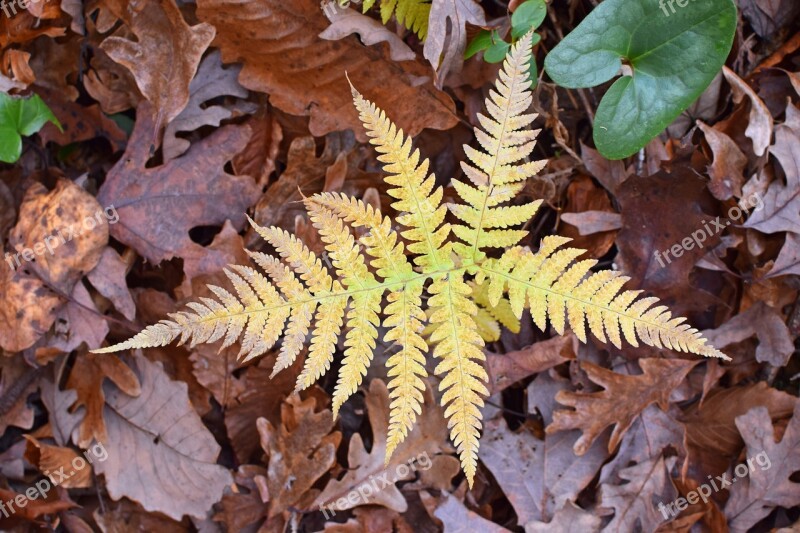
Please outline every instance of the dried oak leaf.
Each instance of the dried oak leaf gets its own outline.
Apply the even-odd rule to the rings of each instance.
[[[665,459],[659,456],[620,471],[620,477],[626,481],[618,485],[602,484],[599,492],[602,507],[614,508],[614,517],[604,530],[609,531],[655,531],[658,525],[665,520],[664,516],[657,510],[658,502],[671,502],[678,494],[668,474],[677,460],[673,457]]]
[[[186,384],[169,378],[160,364],[150,362],[141,355],[130,359],[141,384],[141,394],[134,397],[109,384],[105,386],[106,404],[103,414],[106,423],[108,438],[105,444],[109,457],[104,462],[96,462],[96,472],[104,474],[109,495],[115,500],[127,497],[141,504],[146,510],[160,512],[179,522],[185,514],[202,520],[210,507],[221,499],[223,489],[233,481],[229,471],[215,463],[221,449],[190,403]]]
[[[309,128],[312,135],[319,137],[333,131],[352,129],[363,140],[367,139],[351,101],[351,91],[344,73],[364,94],[370,94],[381,108],[390,110],[393,120],[409,135],[414,136],[424,128],[449,129],[457,123],[453,102],[449,96],[433,87],[425,78],[429,73],[428,67],[416,61],[394,62],[385,48],[366,47],[353,35],[337,41],[327,41],[317,36],[329,26],[317,0],[299,0],[292,2],[277,0],[254,0],[237,4],[235,8],[225,0],[199,0],[197,12],[199,19],[216,26],[217,34],[214,45],[220,47],[225,63],[242,62],[244,66],[239,78],[243,86],[251,90],[270,94],[271,104],[290,114],[310,116]]]
[[[800,144],[800,109],[789,103],[786,110],[786,121],[775,128],[775,143],[770,147],[769,151],[778,161],[785,175],[786,185],[779,180],[772,181],[763,199],[763,208],[752,212],[744,226],[765,233],[774,233],[783,231],[792,232],[800,232],[800,225],[797,220],[800,212],[800,157],[800,152],[797,148]]]
[[[41,442],[31,435],[24,435],[26,442],[25,459],[42,472],[63,472],[70,476],[58,485],[65,488],[84,488],[92,486],[91,467],[85,464],[84,468],[76,470],[73,461],[77,458],[84,458],[71,448],[50,445]]]
[[[775,429],[770,421],[770,414],[765,407],[757,407],[736,418],[736,425],[747,445],[747,458],[758,458],[759,462],[748,469],[749,473],[730,488],[731,496],[725,507],[725,513],[731,531],[738,532],[751,531],[756,524],[772,512],[775,507],[796,508],[800,503],[800,483],[796,482],[794,474],[800,470],[800,402],[795,402],[793,415],[780,441],[776,441]],[[766,455],[768,463],[762,466],[763,461],[760,456]]]
[[[634,420],[646,407],[655,402],[665,411],[668,407],[670,394],[676,388],[699,361],[694,361],[679,359],[654,359],[648,358],[638,360],[644,374],[638,375],[625,375],[616,373],[589,362],[584,362],[581,366],[592,381],[604,387],[603,391],[591,393],[580,393],[560,390],[555,399],[561,404],[573,407],[573,411],[560,410],[555,412],[553,422],[546,428],[547,434],[567,429],[582,429],[583,435],[574,445],[575,454],[581,455],[586,452],[592,443],[606,427],[614,425],[614,429],[609,442],[608,449],[610,453],[614,451],[625,433],[630,427]]]
[[[35,411],[28,403],[28,397],[37,389],[36,371],[26,364],[21,355],[11,357],[0,357],[0,410],[3,414],[0,418],[0,435],[5,434],[7,429],[12,426],[24,429],[32,429],[34,422]]]
[[[765,277],[765,279],[787,275],[800,275],[800,234],[787,232],[785,241],[783,246],[769,273]]]
[[[283,130],[277,118],[269,106],[265,105],[244,123],[252,129],[252,135],[245,148],[232,161],[236,175],[248,175],[254,177],[259,187],[265,187],[270,180],[270,176],[276,168],[275,164],[283,137]]]
[[[103,507],[99,507],[91,514],[102,533],[126,533],[151,531],[161,533],[186,533],[190,530],[181,523],[170,519],[160,513],[149,513],[136,503],[129,500],[122,500],[114,503],[108,503]]]
[[[336,450],[341,440],[341,432],[331,432],[335,424],[331,412],[326,409],[315,413],[316,400],[312,397],[303,401],[295,394],[288,398],[282,406],[281,424],[276,429],[266,418],[258,418],[257,423],[262,447],[269,457],[269,464],[267,478],[267,488],[270,499],[269,506],[269,518],[277,516],[290,506],[306,505],[314,494],[307,494],[320,477],[330,470],[336,462]]]
[[[562,219],[567,222],[567,226],[561,225],[558,234],[573,239],[571,245],[588,251],[580,257],[585,258],[602,258],[614,244],[616,236],[616,230],[622,227],[621,216],[614,211],[607,193],[588,176],[579,176],[571,181],[567,187],[567,202],[563,209]]]
[[[73,410],[81,407],[85,407],[85,415],[81,423],[76,444],[84,448],[89,446],[93,440],[103,443],[107,442],[108,438],[106,423],[103,415],[106,400],[103,385],[104,380],[108,379],[130,396],[138,396],[141,391],[140,383],[135,373],[117,357],[107,357],[86,353],[77,357],[66,384],[66,389],[74,389],[77,394],[77,398],[73,406]]]
[[[136,5],[135,9],[109,2],[105,5],[113,10],[115,15],[125,22],[137,38],[136,42],[116,36],[107,37],[100,46],[110,58],[129,69],[142,93],[158,111],[158,117],[151,132],[158,132],[162,125],[169,123],[184,109],[189,101],[189,85],[196,72],[202,56],[214,38],[215,32],[213,26],[203,23],[190,27],[185,21],[174,0],[146,0]]]
[[[389,411],[390,401],[387,386],[379,379],[373,379],[365,399],[373,438],[372,449],[367,453],[361,434],[354,434],[350,442],[348,453],[348,470],[344,477],[330,481],[314,503],[314,507],[332,507],[337,512],[361,505],[380,505],[398,512],[404,512],[409,508],[405,498],[395,483],[415,477],[413,466],[417,466],[416,459],[424,454],[429,458],[449,449],[446,426],[441,423],[442,417],[441,409],[430,408],[426,410],[403,443],[398,446],[387,463],[386,458],[386,446],[389,423]],[[369,484],[375,478],[382,479],[383,487],[354,502],[347,496],[365,484]],[[431,391],[428,387],[425,392],[424,405],[429,406],[436,405]],[[406,475],[401,474],[398,468],[405,464]]]
[[[153,117],[147,104],[138,108],[138,118],[127,149],[123,157],[109,172],[98,194],[98,201],[105,206],[115,206],[119,214],[119,221],[111,227],[111,236],[132,247],[150,262],[157,264],[163,260],[178,256],[185,259],[202,258],[207,251],[190,239],[189,230],[196,226],[221,225],[228,219],[232,220],[235,227],[243,227],[245,210],[256,201],[260,192],[250,177],[230,175],[224,171],[224,165],[243,148],[250,133],[246,127],[228,126],[218,129],[211,135],[193,144],[187,153],[163,165],[152,168],[146,167],[150,149],[149,141],[153,126]]]
[[[177,133],[194,131],[204,126],[211,126],[218,127],[223,120],[231,118],[234,114],[234,110],[230,106],[210,105],[206,102],[225,96],[232,96],[243,98],[248,97],[248,91],[241,86],[237,80],[241,67],[237,65],[227,69],[223,68],[219,50],[213,50],[201,62],[194,77],[189,86],[190,95],[186,107],[168,124],[164,135],[163,148],[164,160],[169,161],[182,154],[189,148],[190,144],[188,140],[177,137]]]
[[[492,473],[516,512],[521,526],[530,521],[546,521],[554,517],[557,510],[568,501],[577,499],[581,491],[587,487],[606,458],[603,440],[597,440],[587,454],[576,456],[571,448],[578,437],[577,431],[546,435],[542,442],[525,429],[515,432],[510,431],[503,419],[496,419],[487,423],[483,438],[484,443],[480,451],[480,459]]]
[[[96,266],[108,241],[109,227],[101,206],[95,198],[73,182],[65,179],[59,179],[51,192],[38,182],[27,189],[20,210],[19,220],[9,237],[9,242],[20,254],[20,259],[26,259],[30,262],[21,262],[21,266],[33,271],[49,284],[65,295],[70,294],[78,281]]]

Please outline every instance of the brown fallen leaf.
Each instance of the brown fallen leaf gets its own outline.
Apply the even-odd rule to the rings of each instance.
[[[140,394],[141,388],[139,380],[134,372],[117,357],[107,357],[86,353],[76,358],[75,362],[66,384],[66,388],[75,390],[78,394],[72,409],[85,408],[85,415],[81,423],[76,444],[83,448],[88,447],[93,440],[103,443],[108,441],[106,421],[103,415],[106,398],[103,382],[107,378],[130,396],[136,396]]]
[[[441,88],[449,73],[462,70],[464,53],[467,43],[466,23],[476,26],[486,26],[485,14],[480,4],[474,0],[437,0],[432,3],[428,23],[428,31],[423,50],[424,56],[430,63],[436,72],[436,86]]]
[[[599,258],[605,255],[614,244],[616,233],[613,229],[619,229],[622,225],[621,216],[614,211],[607,193],[588,176],[580,176],[570,181],[567,190],[567,198],[562,217],[569,225],[560,225],[558,234],[572,239],[572,246],[588,250],[588,254],[583,254],[583,258]]]
[[[414,478],[416,470],[422,468],[437,454],[449,450],[446,427],[441,423],[443,410],[434,408],[427,409],[404,441],[396,449],[387,463],[386,458],[386,446],[389,423],[389,394],[385,383],[378,379],[372,379],[366,399],[367,410],[373,437],[372,449],[367,452],[360,434],[352,435],[348,451],[348,470],[344,477],[330,481],[313,504],[313,508],[328,509],[339,512],[363,505],[380,505],[401,513],[406,511],[408,506],[405,498],[396,486],[397,482]],[[432,391],[427,388],[424,401],[426,406],[435,406]],[[377,478],[380,483],[372,483]],[[351,498],[354,493],[358,498]]]
[[[800,402],[795,402],[793,415],[780,441],[776,441],[775,429],[771,423],[769,411],[763,407],[757,407],[736,418],[736,426],[745,442],[748,458],[753,459],[753,464],[748,465],[746,476],[740,476],[736,468],[733,473],[741,482],[730,486],[731,496],[724,509],[731,531],[736,532],[752,531],[753,526],[770,514],[775,507],[793,508],[800,504],[800,485],[793,478],[795,472],[800,471]]]
[[[435,517],[441,521],[444,527],[444,533],[468,533],[479,531],[482,533],[509,533],[509,530],[498,525],[484,518],[478,514],[466,508],[462,502],[450,494],[444,493],[440,499],[434,513]]]
[[[241,465],[234,474],[234,478],[237,488],[236,492],[226,492],[220,504],[222,510],[213,517],[213,521],[223,523],[229,531],[243,531],[249,526],[267,518],[269,500],[266,488],[267,468],[255,465]],[[258,531],[265,531],[263,525]]]
[[[108,437],[104,444],[109,456],[104,462],[96,462],[96,471],[104,475],[108,492],[112,499],[117,500],[126,497],[139,503],[147,510],[160,512],[175,520],[181,520],[184,515],[204,518],[210,507],[221,499],[223,489],[233,481],[228,469],[216,464],[221,449],[190,403],[185,383],[170,380],[159,363],[152,363],[142,356],[129,358],[141,383],[141,393],[134,397],[109,384],[104,389],[106,399],[103,411]]]
[[[127,142],[127,137],[117,124],[103,113],[99,105],[95,104],[87,107],[68,100],[59,92],[39,88],[35,91],[45,100],[63,127],[60,131],[54,124],[48,123],[40,130],[39,134],[43,143],[54,142],[59,145],[63,146],[96,138],[106,139],[110,144],[113,151],[123,150]]]
[[[69,476],[58,484],[65,488],[84,488],[92,486],[91,466],[88,466],[84,458],[71,448],[51,445],[41,442],[32,436],[25,435],[27,443],[25,455],[27,461],[44,473],[63,472]],[[75,469],[75,459],[82,459],[84,466],[80,469]]]
[[[135,10],[111,1],[105,5],[127,25],[136,37],[137,41],[111,36],[105,39],[100,46],[110,58],[129,69],[134,76],[141,92],[153,105],[157,111],[157,117],[150,133],[158,134],[162,126],[167,124],[180,114],[189,101],[189,85],[196,72],[203,53],[216,35],[213,26],[203,23],[190,27],[185,21],[174,0],[144,0]],[[150,138],[152,143],[158,145],[155,139]]]
[[[0,419],[0,433],[5,433],[8,428],[12,426],[24,429],[32,429],[34,422],[34,410],[28,402],[28,397],[35,392],[37,385],[36,379],[37,371],[31,368],[23,361],[22,356],[12,357],[0,357],[0,411],[2,415]]]
[[[765,277],[766,279],[785,275],[800,275],[800,234],[791,232],[787,232],[784,244],[770,271]]]
[[[17,268],[31,269],[44,281],[65,295],[69,295],[78,281],[96,266],[108,241],[109,231],[109,217],[95,198],[73,182],[65,179],[59,179],[51,192],[37,182],[27,190],[20,209],[19,220],[9,236],[9,241],[20,255],[13,260]]]
[[[786,110],[786,122],[776,127],[775,136],[775,143],[769,149],[770,153],[775,156],[784,172],[786,181],[785,185],[779,180],[773,181],[763,198],[763,209],[754,210],[743,226],[765,233],[774,233],[782,231],[793,232],[800,231],[797,215],[800,210],[800,156],[797,147],[800,143],[800,109],[789,103]]]
[[[95,268],[87,274],[87,279],[98,292],[110,300],[122,315],[129,320],[133,320],[137,311],[129,289],[126,283],[127,265],[113,248],[105,247],[99,261]]]
[[[575,500],[583,489],[587,487],[606,458],[604,438],[597,441],[584,456],[575,456],[572,448],[580,432],[574,431],[545,435],[543,442],[524,429],[512,433],[501,418],[488,422],[483,437],[484,443],[480,452],[480,459],[492,473],[516,512],[521,526],[530,521],[547,521],[554,517],[556,510],[570,500]]]
[[[391,31],[385,26],[376,20],[350,8],[342,8],[325,13],[331,23],[324,31],[319,34],[320,38],[328,40],[339,40],[355,33],[359,34],[362,42],[368,46],[383,42],[388,44],[390,51],[390,58],[394,61],[403,61],[414,60],[416,56],[409,46],[396,34]]]
[[[195,143],[186,154],[163,165],[152,168],[147,167],[153,123],[152,115],[143,104],[139,109],[139,115],[125,155],[109,172],[98,194],[98,201],[103,205],[115,207],[119,214],[119,222],[111,226],[111,236],[133,248],[154,265],[176,256],[184,258],[202,258],[206,253],[203,247],[193,242],[188,231],[195,226],[221,225],[230,218],[236,228],[244,225],[244,212],[258,199],[259,191],[249,176],[232,176],[224,171],[224,165],[245,146],[249,131],[245,127],[229,126],[218,129],[211,135]]]
[[[56,317],[55,326],[47,338],[47,345],[64,353],[68,353],[78,348],[84,343],[90,349],[100,348],[109,330],[108,324],[103,316],[97,309],[90,294],[82,282],[78,282],[75,286],[66,303],[59,311]]]
[[[266,186],[270,179],[270,175],[275,171],[275,164],[283,137],[283,131],[277,118],[268,106],[264,105],[258,112],[244,123],[253,131],[251,137],[246,146],[232,161],[236,175],[249,175],[256,179],[257,184],[260,188]]]
[[[689,474],[696,479],[703,480],[708,474],[717,475],[726,470],[742,446],[742,440],[734,419],[761,405],[767,409],[772,420],[776,420],[789,415],[795,407],[796,397],[769,387],[764,381],[741,387],[713,390],[702,403],[696,403],[689,407],[679,419],[685,426],[685,443],[688,454],[682,469],[682,476]]]
[[[487,369],[490,379],[492,394],[499,392],[516,382],[570,360],[576,358],[577,338],[572,334],[565,336],[559,336],[528,346],[516,351],[503,354],[487,354]]]
[[[644,374],[638,375],[629,375],[619,374],[588,362],[583,362],[581,366],[592,381],[604,387],[603,391],[592,393],[580,393],[560,390],[555,399],[561,404],[573,407],[573,411],[559,410],[554,413],[553,422],[546,428],[547,434],[568,429],[582,429],[583,435],[574,445],[575,454],[583,455],[603,430],[609,426],[614,425],[614,429],[609,442],[608,449],[610,453],[614,451],[625,433],[630,427],[636,417],[649,405],[655,402],[665,411],[669,403],[669,396],[698,362],[679,359],[648,359],[638,360]]]
[[[189,86],[189,98],[186,106],[167,126],[164,134],[163,147],[164,161],[169,161],[182,154],[190,147],[190,141],[177,137],[177,132],[191,132],[205,126],[219,126],[223,120],[231,118],[235,113],[230,106],[214,105],[208,104],[209,101],[226,96],[244,98],[248,97],[248,91],[239,84],[237,80],[241,66],[223,67],[219,50],[213,50],[201,62]]]
[[[255,460],[253,453],[260,448],[256,421],[260,418],[265,418],[276,426],[280,425],[282,404],[295,388],[296,379],[301,370],[303,357],[298,357],[294,364],[273,378],[270,377],[278,352],[272,352],[262,357],[258,364],[248,367],[243,377],[244,383],[244,392],[235,399],[227,410],[225,417],[225,425],[235,453],[240,463],[247,463]],[[221,366],[218,362],[216,368]]]
[[[552,531],[557,531],[560,533],[581,533],[597,531],[601,530],[602,518],[580,508],[571,501],[567,501],[555,514],[550,522],[531,521],[525,524],[525,533],[548,533]]]
[[[724,133],[698,120],[697,125],[703,132],[708,143],[714,155],[713,163],[708,170],[711,181],[708,188],[717,200],[727,200],[734,196],[738,198],[742,197],[742,188],[744,181],[743,172],[747,164],[747,159],[732,139]]]
[[[737,315],[718,328],[704,331],[704,335],[712,344],[720,349],[742,341],[755,335],[760,340],[755,355],[757,361],[766,362],[776,367],[781,367],[786,365],[795,350],[792,336],[783,318],[780,313],[762,301],[758,302],[744,312]]]
[[[733,91],[734,102],[740,103],[746,95],[751,105],[749,117],[750,121],[745,132],[746,136],[752,140],[754,153],[758,156],[764,155],[771,142],[773,127],[773,119],[767,107],[751,87],[727,66],[723,66],[723,75],[730,85]]]
[[[307,505],[311,499],[307,493],[320,477],[330,470],[336,462],[336,450],[341,440],[341,433],[333,431],[334,423],[331,411],[326,409],[315,413],[316,399],[310,398],[302,402],[296,394],[289,397],[282,407],[281,423],[276,429],[266,418],[259,418],[257,422],[262,447],[269,457],[267,484],[270,497],[269,508],[269,517],[274,517],[280,514],[289,506]]]
[[[159,513],[150,513],[146,511],[139,505],[129,500],[124,499],[118,502],[109,502],[102,508],[96,509],[92,514],[100,530],[104,533],[127,533],[135,531],[156,531],[160,533],[188,533],[188,528],[181,524]]]
[[[49,288],[37,277],[20,270],[16,272],[4,265],[0,269],[0,347],[11,352],[19,352],[32,346],[49,330],[56,318],[57,312],[64,300]]]
[[[423,128],[448,129],[457,122],[452,99],[425,80],[430,70],[417,61],[393,62],[386,50],[365,46],[353,35],[337,41],[329,41],[319,38],[318,34],[327,28],[328,24],[317,0],[298,0],[291,3],[278,0],[250,0],[231,10],[225,0],[199,0],[197,12],[199,19],[216,27],[217,35],[214,45],[221,49],[223,61],[244,63],[239,82],[248,89],[269,94],[271,104],[290,114],[310,116],[309,128],[312,135],[321,136],[333,131],[353,129],[362,141],[366,138],[351,101],[351,92],[344,72],[356,87],[383,109],[391,110],[392,119],[409,135],[417,135]]]
[[[669,503],[677,496],[677,492],[668,474],[677,460],[673,457],[665,460],[662,456],[624,469],[619,474],[625,482],[618,485],[604,484],[600,486],[600,506],[614,509],[614,517],[604,530],[611,531],[655,531],[657,526],[666,519],[656,507],[659,502]]]

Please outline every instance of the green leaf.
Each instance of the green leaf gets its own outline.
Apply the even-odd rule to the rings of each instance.
[[[497,63],[503,61],[511,45],[498,37],[491,46],[488,47],[484,54],[484,60],[488,63]]]
[[[545,71],[556,83],[567,88],[580,88],[597,86],[619,74],[623,58],[632,70],[632,75],[624,75],[613,84],[600,103],[595,117],[594,138],[598,150],[608,159],[621,159],[635,153],[663,130],[698,98],[720,70],[731,48],[737,22],[736,6],[732,0],[660,0],[606,0],[591,12],[580,25],[555,47],[545,60]]]
[[[40,97],[35,94],[28,98],[17,98],[4,93],[0,93],[0,162],[13,163],[17,161],[21,155],[22,145],[21,135],[29,136],[39,131],[47,121],[51,122],[61,130],[60,123]]]
[[[528,0],[519,5],[512,15],[511,20],[512,29],[511,34],[513,39],[520,38],[531,30],[539,27],[545,18],[547,11],[547,6],[544,0]]]
[[[465,59],[468,59],[480,51],[485,50],[492,45],[492,36],[490,31],[486,30],[481,30],[468,45],[465,51]]]

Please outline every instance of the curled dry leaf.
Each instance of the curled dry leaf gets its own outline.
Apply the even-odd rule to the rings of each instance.
[[[463,65],[467,40],[466,23],[476,26],[486,26],[486,21],[484,11],[480,4],[474,0],[436,0],[432,2],[428,23],[428,31],[423,50],[424,56],[431,64],[436,72],[437,78],[436,86],[441,88],[449,73],[459,72]]]
[[[720,200],[727,200],[734,196],[738,198],[742,197],[742,187],[744,183],[743,172],[747,164],[747,159],[730,137],[724,133],[697,120],[698,127],[702,130],[714,156],[713,164],[708,169],[711,180],[709,188],[714,197]]]
[[[318,36],[327,40],[339,40],[355,33],[359,34],[363,43],[367,45],[374,45],[385,41],[390,49],[390,58],[394,61],[403,61],[414,60],[416,55],[401,38],[375,19],[362,14],[350,8],[335,10],[326,14],[332,23]]]
[[[773,128],[773,119],[768,109],[764,103],[750,86],[730,69],[726,66],[723,66],[723,74],[733,90],[735,103],[740,103],[745,96],[749,98],[751,105],[750,116],[749,114],[750,122],[745,132],[746,136],[752,140],[754,153],[759,156],[762,156],[771,143]]]
[[[114,9],[118,4],[111,2],[107,4],[119,18],[125,22],[138,40],[134,41],[114,36],[106,38],[100,46],[110,58],[129,69],[134,76],[141,92],[158,110],[153,132],[158,132],[162,126],[173,120],[186,106],[189,100],[189,85],[196,72],[203,53],[214,38],[215,32],[213,26],[203,23],[190,27],[185,21],[174,0],[164,0],[158,2],[150,1],[142,2],[137,9],[122,8]]]
[[[592,443],[606,427],[615,425],[608,447],[609,452],[613,452],[635,419],[650,404],[657,402],[662,410],[666,410],[671,392],[676,388],[699,361],[693,361],[678,359],[640,359],[639,363],[643,371],[643,375],[625,375],[616,373],[585,361],[581,366],[592,381],[604,387],[603,391],[592,393],[581,393],[562,391],[557,394],[556,399],[561,404],[573,407],[574,411],[559,410],[555,412],[553,422],[546,431],[551,433],[567,429],[582,429],[583,435],[574,445],[575,454],[582,455],[587,451]]]
[[[91,467],[87,465],[81,469],[76,469],[73,461],[77,458],[83,459],[81,455],[71,448],[50,445],[39,441],[33,436],[25,435],[27,443],[25,454],[26,460],[44,473],[58,472],[62,471],[71,475],[58,485],[67,488],[83,488],[92,486]]]
[[[394,62],[386,50],[362,45],[354,35],[336,41],[327,41],[317,36],[329,26],[317,0],[299,0],[292,2],[269,0],[232,4],[227,0],[199,0],[197,13],[200,20],[213,24],[218,32],[215,44],[222,50],[223,62],[243,62],[240,81],[247,89],[270,94],[270,103],[290,114],[310,116],[309,129],[313,135],[320,136],[333,131],[351,129],[365,139],[357,114],[350,102],[350,90],[345,73],[359,90],[371,95],[382,108],[392,110],[394,120],[410,135],[417,135],[423,128],[448,129],[457,123],[453,101],[444,93],[436,89],[426,79],[430,70],[417,61]]]

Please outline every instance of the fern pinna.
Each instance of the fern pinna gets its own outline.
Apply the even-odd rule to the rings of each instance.
[[[536,115],[525,113],[531,103],[529,72],[531,34],[515,44],[486,103],[488,115],[478,115],[482,128],[474,129],[481,148],[464,147],[471,163],[462,163],[467,180],[451,182],[464,203],[442,205],[443,191],[409,139],[374,105],[353,89],[355,105],[386,172],[400,233],[393,230],[391,220],[360,200],[336,193],[319,193],[304,202],[331,260],[333,273],[300,240],[280,228],[252,225],[277,251],[281,259],[255,251],[249,254],[266,274],[248,266],[232,266],[227,272],[236,294],[211,285],[219,301],[205,297],[120,344],[97,352],[167,345],[177,338],[192,345],[222,340],[225,348],[241,338],[240,357],[245,361],[266,353],[286,331],[273,372],[290,367],[311,334],[310,348],[296,388],[306,389],[330,368],[340,333],[345,325],[344,357],[333,396],[334,414],[359,387],[371,362],[381,322],[386,331],[384,338],[399,348],[387,361],[391,402],[386,460],[407,435],[422,409],[426,354],[432,350],[449,428],[470,487],[476,471],[483,400],[488,394],[482,333],[490,338],[498,321],[513,328],[527,306],[538,328],[545,329],[547,317],[560,335],[568,324],[582,341],[586,341],[586,322],[595,337],[619,347],[623,337],[632,345],[644,344],[712,357],[727,358],[680,318],[673,318],[664,306],[654,306],[657,298],[636,298],[641,291],[620,290],[628,278],[615,271],[590,272],[596,260],[575,261],[584,250],[563,247],[570,239],[557,236],[544,237],[537,252],[516,245],[527,232],[513,228],[533,218],[542,201],[510,205],[528,179],[544,167],[544,161],[529,161],[538,131],[529,128]],[[452,225],[445,221],[447,209],[459,222]],[[360,227],[363,235],[357,240],[351,230]],[[489,248],[507,249],[501,253],[485,254]]]

